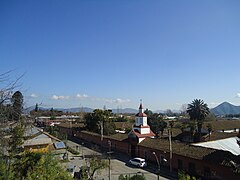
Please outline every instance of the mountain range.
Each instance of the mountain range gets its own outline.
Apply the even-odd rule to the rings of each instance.
[[[240,106],[236,106],[231,104],[228,102],[224,102],[209,110],[212,112],[212,113],[219,116],[231,114],[240,114]],[[77,107],[75,108],[55,108],[53,109],[65,112],[74,112],[72,113],[81,112],[93,112],[94,109],[87,107]],[[122,109],[112,109],[112,113],[131,114],[135,114],[139,111],[137,109],[129,108],[126,108]],[[25,109],[24,108],[24,113],[30,113],[30,111],[34,110],[36,106],[32,106]],[[163,113],[166,111],[162,110],[156,110],[158,111],[154,111],[154,113]],[[39,107],[39,109],[44,110],[49,110],[52,108]],[[178,113],[180,112],[176,110],[174,110],[171,112]]]
[[[78,107],[74,108],[54,108],[54,110],[57,110],[65,112],[70,112],[74,113],[81,112],[93,112],[94,110],[94,109],[87,107]],[[139,111],[138,110],[131,108],[125,108],[123,109],[112,109],[113,114],[114,113],[131,114],[135,114]],[[24,108],[24,113],[29,114],[30,112],[31,111],[35,109],[35,106],[31,106],[29,107],[25,109]],[[40,110],[49,110],[52,108],[39,107]]]

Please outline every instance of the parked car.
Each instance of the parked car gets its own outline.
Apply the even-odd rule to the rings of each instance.
[[[146,161],[144,160],[146,159],[140,158],[134,158],[130,160],[129,159],[129,163],[135,166],[140,167],[146,167],[147,165]]]

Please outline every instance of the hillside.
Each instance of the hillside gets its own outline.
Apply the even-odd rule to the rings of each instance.
[[[214,108],[210,109],[212,110],[210,111],[216,115],[218,115],[222,116],[220,115],[236,114],[240,114],[240,106],[236,106],[231,104],[227,102],[224,102]]]

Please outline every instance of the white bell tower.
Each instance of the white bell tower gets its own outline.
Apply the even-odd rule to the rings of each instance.
[[[135,121],[134,130],[136,130],[141,134],[149,134],[150,132],[150,128],[148,124],[147,123],[147,116],[144,112],[143,106],[142,104],[142,100],[140,103],[139,110],[139,111],[136,115]]]

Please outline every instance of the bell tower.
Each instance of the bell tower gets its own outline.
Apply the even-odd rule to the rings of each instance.
[[[144,110],[143,105],[141,100],[139,108],[139,112],[136,114],[135,123],[133,127],[132,132],[129,134],[136,134],[134,135],[138,137],[138,143],[145,139],[145,138],[150,137],[154,137],[155,135],[151,130],[149,125],[147,123],[147,116],[144,112]]]

